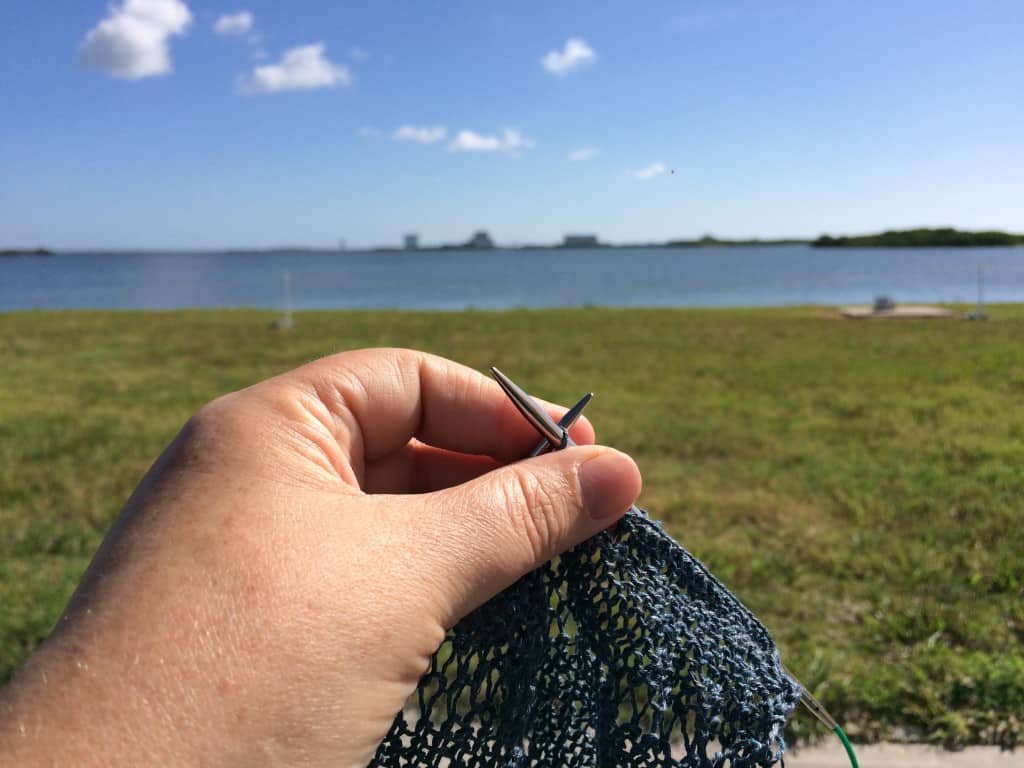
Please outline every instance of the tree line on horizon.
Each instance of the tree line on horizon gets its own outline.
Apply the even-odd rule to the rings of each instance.
[[[906,230],[888,230],[877,234],[833,237],[828,235],[822,235],[810,244],[814,247],[826,248],[847,247],[968,247],[991,246],[1013,246],[1024,245],[1024,234],[1014,234],[996,230],[980,231],[966,231],[948,228],[921,228]]]

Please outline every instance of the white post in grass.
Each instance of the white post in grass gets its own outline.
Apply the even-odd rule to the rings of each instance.
[[[980,317],[984,317],[984,269],[983,264],[979,263],[978,268],[978,305],[977,312]]]
[[[293,322],[291,302],[290,272],[283,272],[283,308],[284,314],[279,326],[281,329],[288,329],[293,326]]]

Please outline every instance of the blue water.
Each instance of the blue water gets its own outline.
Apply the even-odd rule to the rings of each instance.
[[[290,273],[294,308],[380,308],[435,309],[581,306],[587,304],[614,306],[751,306],[864,303],[883,293],[898,301],[973,301],[977,294],[977,267],[985,264],[987,301],[1024,301],[1024,248],[954,249],[860,249],[820,250],[802,246],[747,248],[496,251],[365,253],[71,253],[48,257],[0,258],[0,311],[35,308],[115,308],[164,309],[195,307],[281,307],[283,273]]]

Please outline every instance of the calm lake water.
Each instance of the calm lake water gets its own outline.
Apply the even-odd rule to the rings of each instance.
[[[0,258],[0,311],[37,308],[167,309],[193,307],[281,307],[283,273],[290,273],[293,302],[296,309],[339,308],[459,309],[464,308],[562,307],[588,304],[612,306],[751,306],[868,303],[877,295],[889,295],[897,301],[973,301],[977,295],[977,265],[985,264],[987,301],[1024,301],[1024,248],[941,249],[860,249],[820,250],[802,246],[748,248],[651,249],[362,253],[357,252],[236,254],[214,253],[69,253],[46,258],[26,257]]]

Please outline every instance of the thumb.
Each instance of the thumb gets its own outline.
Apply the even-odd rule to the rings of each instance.
[[[463,616],[546,561],[614,524],[640,493],[641,479],[637,466],[628,455],[603,446],[573,447],[505,466],[459,486],[427,495],[420,510],[421,523],[429,527],[429,539],[444,541],[444,547],[433,547],[428,565],[446,626],[451,626]]]

